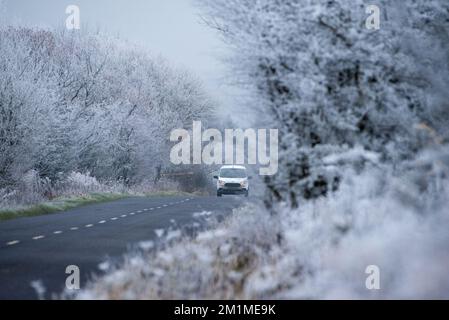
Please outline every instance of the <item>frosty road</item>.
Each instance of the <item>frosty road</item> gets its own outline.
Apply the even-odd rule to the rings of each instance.
[[[160,232],[171,227],[180,228],[187,228],[195,223],[204,223],[204,218],[193,213],[207,211],[216,216],[228,214],[244,200],[238,197],[227,197],[221,200],[214,197],[200,197],[179,196],[175,197],[129,198],[106,203],[89,205],[69,210],[63,213],[11,220],[0,223],[0,299],[37,299],[37,295],[30,283],[38,280],[45,289],[45,298],[50,298],[55,294],[60,294],[65,287],[66,279],[69,275],[65,273],[67,266],[73,265],[78,266],[80,271],[81,287],[95,274],[102,274],[98,265],[110,258],[114,261],[119,261],[127,250],[143,241],[156,240]]]

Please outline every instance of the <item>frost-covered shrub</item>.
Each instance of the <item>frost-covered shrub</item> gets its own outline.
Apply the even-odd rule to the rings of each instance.
[[[133,186],[132,189],[135,192],[142,193],[142,194],[154,192],[165,191],[181,191],[181,188],[180,188],[178,183],[174,181],[167,179],[160,179],[162,180],[157,181],[157,183],[151,180],[145,180],[138,184]]]
[[[100,182],[88,173],[71,172],[67,177],[58,176],[60,180],[53,182],[47,177],[42,178],[36,170],[31,170],[22,177],[14,188],[6,188],[0,189],[0,210],[7,209],[16,209],[53,200],[59,197],[70,197],[85,196],[94,193],[127,193],[136,192],[118,181],[107,182],[107,181]]]
[[[4,188],[0,189],[0,208],[7,208],[11,206],[15,201],[14,201],[16,197],[17,191],[18,190],[8,190],[7,188]]]
[[[89,172],[83,173],[72,171],[67,177],[62,179],[55,184],[54,189],[58,196],[67,196],[86,195],[90,193],[123,193],[121,194],[138,192],[137,187],[136,189],[128,187],[123,181],[112,180],[108,181],[98,181],[97,178],[92,176]]]
[[[15,196],[14,203],[19,204],[28,205],[40,202],[47,198],[50,198],[54,195],[52,183],[50,179],[41,177],[37,170],[29,170],[19,179],[15,187],[10,189],[17,191],[14,192]]]
[[[449,282],[445,273],[449,265],[448,255],[449,239],[447,231],[449,220],[447,209],[449,202],[449,183],[447,179],[440,180],[441,189],[438,194],[433,191],[425,192],[416,184],[413,175],[391,178],[392,171],[375,169],[346,179],[338,193],[326,199],[306,203],[293,214],[284,215],[285,223],[294,227],[285,229],[286,242],[288,249],[280,259],[279,265],[298,257],[309,275],[300,281],[290,280],[294,284],[289,290],[279,293],[276,297],[289,298],[449,298]],[[380,267],[381,283],[381,290],[367,290],[365,283],[367,276],[364,271],[370,264]]]
[[[71,172],[68,176],[65,181],[65,187],[72,190],[78,190],[81,192],[90,192],[94,191],[99,190],[101,185],[97,180],[96,178],[91,176],[89,172],[88,172],[84,174],[77,172]]]
[[[36,192],[39,191],[40,187],[40,180],[39,173],[35,170],[30,170],[23,175],[20,181],[20,188],[24,191],[32,192]]]
[[[52,181],[48,178],[42,178],[37,170],[28,170],[23,176],[19,178],[15,186],[1,189],[0,196],[0,209],[8,208],[26,205],[30,205],[44,201],[48,199],[51,199],[56,195]]]
[[[150,251],[139,255],[129,255],[124,264],[117,269],[110,270],[109,274],[90,285],[89,289],[82,292],[77,298],[84,299],[94,298],[99,299],[148,299],[215,298],[225,298],[229,299],[245,297],[244,289],[247,276],[263,265],[269,263],[271,254],[275,251],[280,224],[258,207],[250,206],[235,211],[233,218],[227,221],[222,225],[199,234],[197,238],[193,240],[183,237],[168,246],[164,246],[158,250],[153,250],[153,245],[149,246]],[[166,238],[171,238],[173,231],[167,233]],[[209,216],[204,213],[196,216]]]

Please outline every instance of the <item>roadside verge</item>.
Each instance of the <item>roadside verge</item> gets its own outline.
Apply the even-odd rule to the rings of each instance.
[[[129,197],[137,197],[135,196],[147,197],[160,196],[195,195],[176,191],[161,191],[159,192],[153,192],[141,194],[125,193],[94,193],[78,196],[56,198],[52,200],[33,205],[13,208],[4,209],[0,208],[0,222],[22,217],[29,217],[50,214],[64,211],[78,207],[90,204],[113,201]]]

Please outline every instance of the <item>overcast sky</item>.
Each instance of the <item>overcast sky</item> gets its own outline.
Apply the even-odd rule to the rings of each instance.
[[[40,0],[36,1],[24,0],[4,0],[6,5],[6,11],[11,20],[23,24],[47,27],[64,26],[67,17],[65,10],[67,6],[72,4],[80,6],[81,26],[87,26],[94,29],[98,27],[102,30],[147,47],[155,55],[161,55],[174,64],[188,69],[198,75],[204,82],[211,95],[220,101],[226,109],[231,108],[229,89],[223,84],[226,72],[226,68],[220,61],[219,57],[224,55],[225,50],[214,31],[201,24],[198,15],[198,9],[193,4],[193,0]]]

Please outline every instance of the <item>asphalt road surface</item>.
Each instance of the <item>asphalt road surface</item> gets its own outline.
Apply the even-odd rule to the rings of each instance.
[[[65,272],[68,265],[76,265],[80,268],[81,287],[96,274],[101,274],[100,263],[120,258],[129,250],[138,246],[142,241],[157,240],[159,230],[166,229],[175,226],[185,228],[202,223],[193,213],[207,211],[222,218],[245,200],[240,197],[184,197],[132,198],[80,207],[61,213],[0,222],[0,299],[38,299],[37,293],[30,283],[40,281],[46,290],[43,297],[47,299],[56,297],[65,287],[65,283],[68,276]]]

